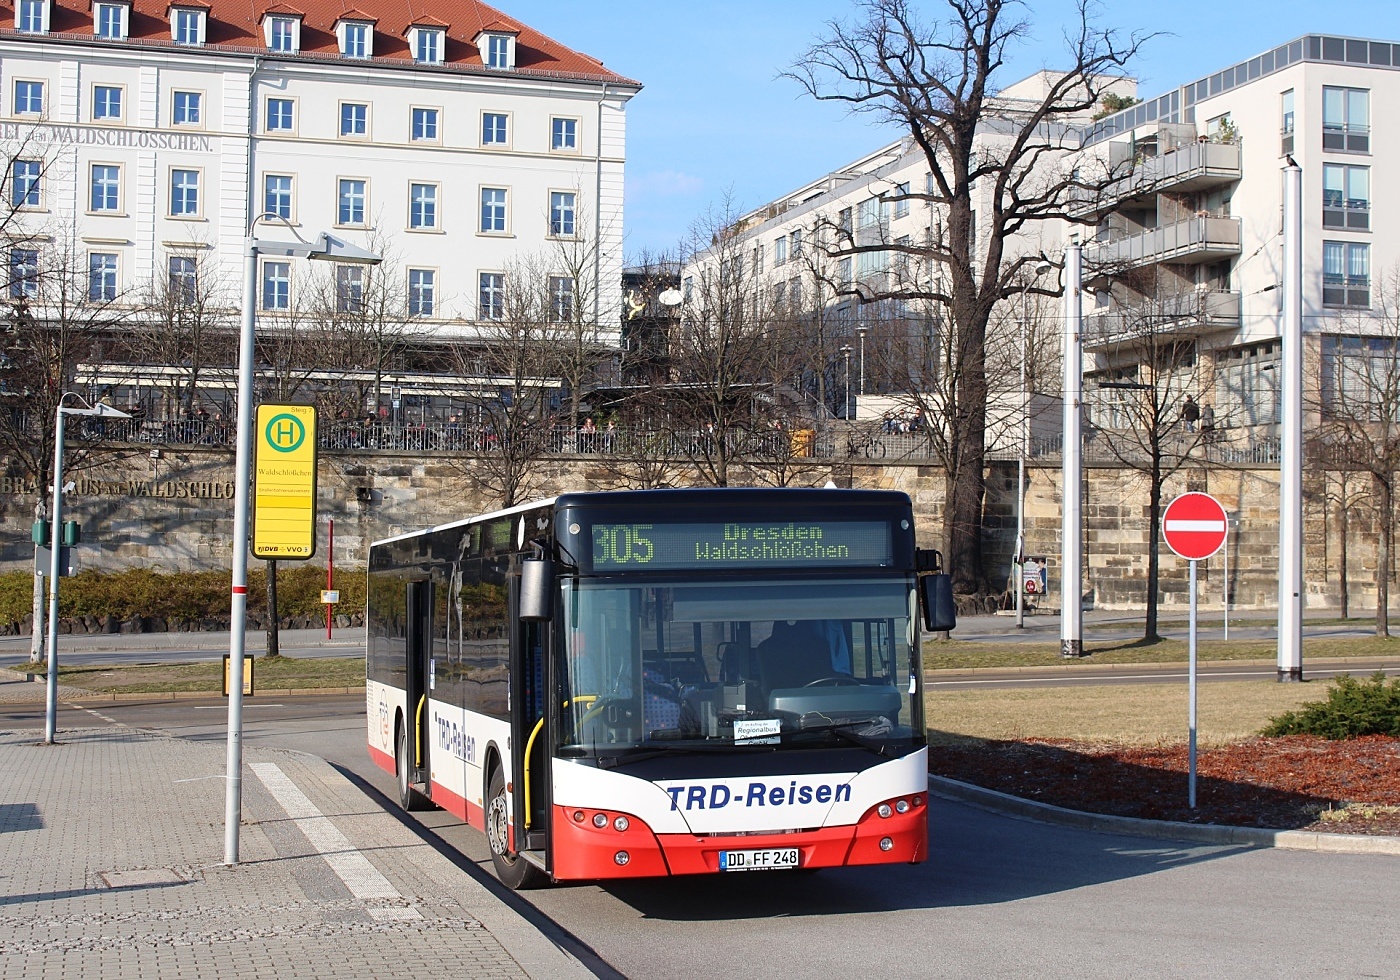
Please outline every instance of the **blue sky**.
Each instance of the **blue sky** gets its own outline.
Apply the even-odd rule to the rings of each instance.
[[[497,7],[567,45],[600,59],[614,71],[642,82],[646,88],[629,105],[625,251],[629,261],[643,251],[672,250],[693,220],[731,190],[739,210],[758,206],[867,153],[899,135],[846,115],[839,106],[808,99],[795,83],[778,77],[821,32],[827,20],[854,17],[856,6],[846,0],[495,0]],[[1100,23],[1124,32],[1162,32],[1147,44],[1135,67],[1142,96],[1153,96],[1306,33],[1326,33],[1400,41],[1400,0],[1351,0],[1334,9],[1319,0],[1172,0],[1163,4],[1126,0],[1100,0]],[[1034,27],[998,79],[1005,85],[1044,67],[1063,65],[1064,27],[1074,16],[1073,0],[1028,0],[1026,14]],[[922,10],[930,17],[946,8],[941,0],[923,0]]]

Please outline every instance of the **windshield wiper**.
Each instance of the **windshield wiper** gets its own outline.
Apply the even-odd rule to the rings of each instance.
[[[886,755],[887,742],[883,736],[889,736],[893,731],[893,727],[886,718],[881,717],[857,721],[818,726],[806,727],[791,733],[793,736],[812,734],[831,734],[882,756]]]

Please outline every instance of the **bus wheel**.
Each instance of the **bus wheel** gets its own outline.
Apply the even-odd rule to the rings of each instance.
[[[502,883],[513,890],[520,890],[541,887],[548,882],[543,872],[525,859],[509,851],[509,834],[510,824],[508,803],[502,769],[498,766],[493,772],[489,783],[485,825],[496,875]]]
[[[406,726],[400,724],[398,728],[396,743],[395,764],[396,778],[401,806],[405,811],[415,811],[429,809],[432,805],[431,800],[413,787],[410,772],[410,758]]]

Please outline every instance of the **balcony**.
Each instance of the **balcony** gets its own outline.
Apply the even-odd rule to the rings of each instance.
[[[1239,292],[1194,290],[1149,300],[1131,307],[1086,313],[1084,317],[1083,339],[1086,349],[1102,349],[1134,344],[1135,339],[1167,333],[1194,336],[1221,330],[1237,329],[1240,325],[1241,301]]]
[[[1094,277],[1103,278],[1128,268],[1161,263],[1196,264],[1218,261],[1241,253],[1241,227],[1239,219],[1199,215],[1186,220],[1115,240],[1090,242],[1084,248],[1084,258]]]
[[[1145,199],[1162,192],[1183,193],[1199,191],[1235,182],[1241,179],[1240,144],[1216,142],[1201,139],[1182,143],[1159,154],[1141,157],[1134,162],[1131,172],[1111,183],[1095,196],[1083,191],[1077,192],[1076,207],[1083,213],[1104,213],[1135,199]],[[1126,165],[1125,161],[1114,165],[1119,169]],[[1125,145],[1123,156],[1131,149]]]

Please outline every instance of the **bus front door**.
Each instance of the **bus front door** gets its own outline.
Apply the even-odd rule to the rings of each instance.
[[[433,585],[428,581],[414,581],[407,584],[407,618],[405,634],[406,658],[406,696],[404,728],[406,734],[404,758],[399,759],[401,801],[406,809],[418,809],[426,805],[431,794],[430,740],[429,736],[430,716],[429,703],[431,680]]]
[[[545,670],[548,624],[536,621],[522,621],[517,614],[519,577],[511,579],[511,675],[513,679],[511,695],[512,743],[518,749],[512,753],[514,793],[513,804],[515,841],[524,842],[517,850],[545,851],[550,810],[549,751],[553,736],[544,712],[546,683]]]

